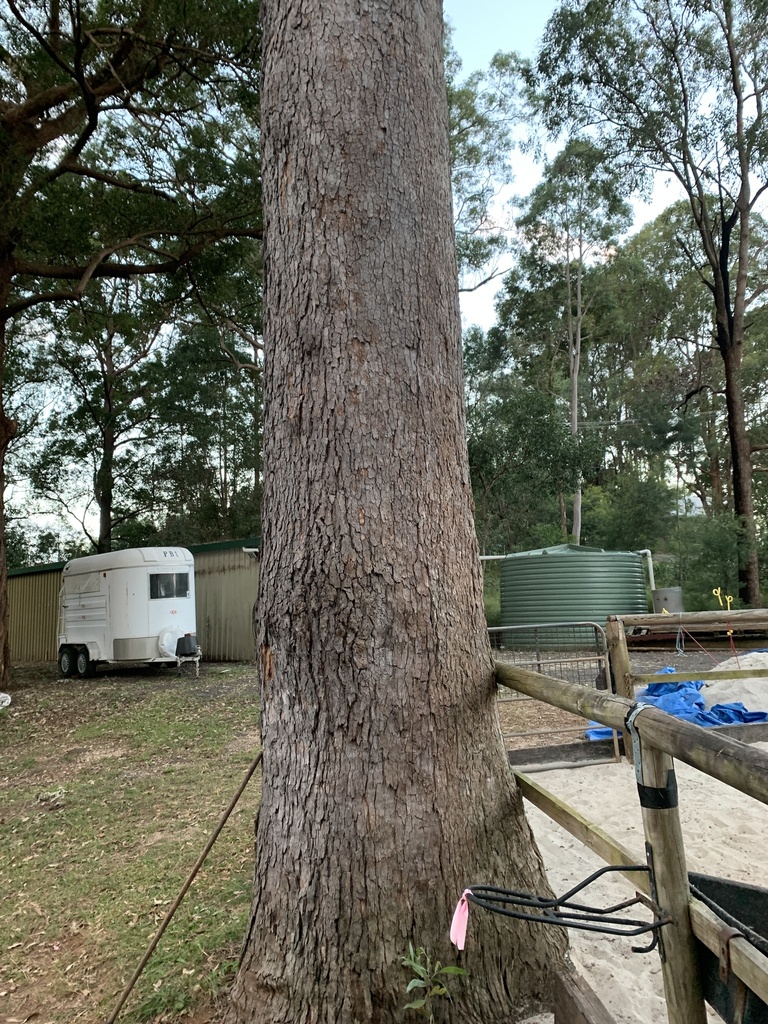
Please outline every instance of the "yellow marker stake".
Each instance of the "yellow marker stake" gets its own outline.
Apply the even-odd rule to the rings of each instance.
[[[719,587],[712,590],[712,594],[717,597],[720,607],[723,607],[723,601],[721,597],[722,590]]]

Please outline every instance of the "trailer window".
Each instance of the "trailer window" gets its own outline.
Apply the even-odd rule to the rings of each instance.
[[[181,598],[189,597],[189,573],[162,573],[160,574],[150,574],[150,599]]]

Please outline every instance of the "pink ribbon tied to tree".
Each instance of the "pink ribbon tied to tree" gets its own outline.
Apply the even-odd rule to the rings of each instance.
[[[450,940],[460,951],[464,949],[468,922],[469,904],[467,897],[471,890],[465,889],[456,907],[453,917],[450,930]]]

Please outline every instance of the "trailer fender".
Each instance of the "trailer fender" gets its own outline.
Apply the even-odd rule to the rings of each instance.
[[[83,645],[87,649],[88,657],[91,662],[96,662],[102,660],[102,657],[99,646],[96,642],[89,641]]]
[[[163,629],[159,635],[158,640],[158,647],[161,657],[168,658],[176,658],[176,648],[179,637],[183,635],[183,631],[178,627],[172,626]]]

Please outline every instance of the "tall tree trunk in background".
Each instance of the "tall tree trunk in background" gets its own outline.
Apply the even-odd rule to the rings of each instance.
[[[17,423],[7,415],[5,404],[6,339],[7,321],[0,318],[0,687],[7,690],[11,681],[11,660],[9,638],[9,614],[5,492],[6,478],[6,460],[9,446],[15,437],[17,430]],[[4,307],[8,297],[10,285],[10,260],[5,259],[5,266],[0,265],[0,310]]]
[[[567,512],[565,501],[565,497],[562,491],[559,491],[560,524],[561,536],[564,543],[567,543],[569,539]]]
[[[465,885],[479,880],[531,891],[547,891],[543,871],[504,752],[499,726],[471,504],[462,397],[460,328],[451,205],[440,0],[264,0],[262,124],[265,218],[265,481],[262,566],[257,617],[262,680],[263,796],[256,828],[255,895],[246,943],[228,1018],[252,1024],[348,1024],[401,1021],[408,975],[399,963],[410,941],[444,962],[456,960],[447,939],[452,910]],[[549,972],[561,961],[565,939],[551,930],[472,912],[465,984],[457,984],[451,1018],[472,1024],[506,1021],[547,992]],[[436,1020],[447,1020],[448,1009],[435,1006]]]
[[[573,437],[578,439],[579,431],[579,372],[581,349],[581,318],[578,317],[575,324],[575,332],[570,347],[570,429]],[[572,533],[573,543],[579,545],[581,541],[582,517],[582,479],[580,471],[573,497]]]
[[[733,508],[741,534],[739,549],[739,596],[747,604],[753,607],[761,607],[760,577],[754,514],[751,446],[746,426],[741,374],[741,357],[743,346],[741,339],[736,344],[732,338],[729,345],[721,346],[725,372],[725,391],[732,466],[733,498]]]
[[[96,548],[98,552],[103,553],[112,551],[112,537],[114,494],[114,464],[116,449],[115,425],[110,410],[106,410],[107,416],[102,435],[102,450],[98,466],[94,476],[94,494],[99,510],[99,531]]]
[[[738,152],[741,170],[741,188],[732,213],[723,223],[717,256],[716,269],[712,291],[715,305],[716,336],[718,348],[724,364],[726,406],[731,459],[732,496],[733,510],[739,531],[738,577],[739,581],[739,596],[744,603],[753,607],[761,607],[760,572],[754,514],[752,456],[751,445],[747,428],[742,380],[742,362],[746,324],[750,239],[751,186],[743,139],[743,94],[737,89],[739,99]],[[736,271],[732,289],[731,254],[734,228],[736,231]]]
[[[576,294],[575,299],[576,313],[572,331],[569,366],[570,384],[570,400],[571,408],[570,423],[572,436],[577,440],[579,435],[579,383],[584,314],[582,287],[584,260],[582,231],[579,227],[578,246],[578,260],[576,270]],[[572,526],[573,540],[576,545],[581,544],[582,520],[582,507],[583,481],[580,469],[577,486],[574,492]]]
[[[5,465],[9,445],[16,434],[16,423],[7,417],[0,400],[0,687],[7,689],[11,681],[11,659],[9,637],[9,609],[6,523],[5,489],[6,479]]]
[[[581,238],[579,234],[579,256],[576,269],[576,281],[574,289],[571,268],[571,236],[569,228],[566,232],[566,255],[564,269],[568,304],[567,311],[568,354],[569,360],[569,423],[571,435],[578,439],[579,429],[579,381],[583,317],[581,285],[582,281],[583,261]],[[582,494],[582,478],[580,470],[573,496],[573,507],[571,539],[578,546],[581,541]]]

